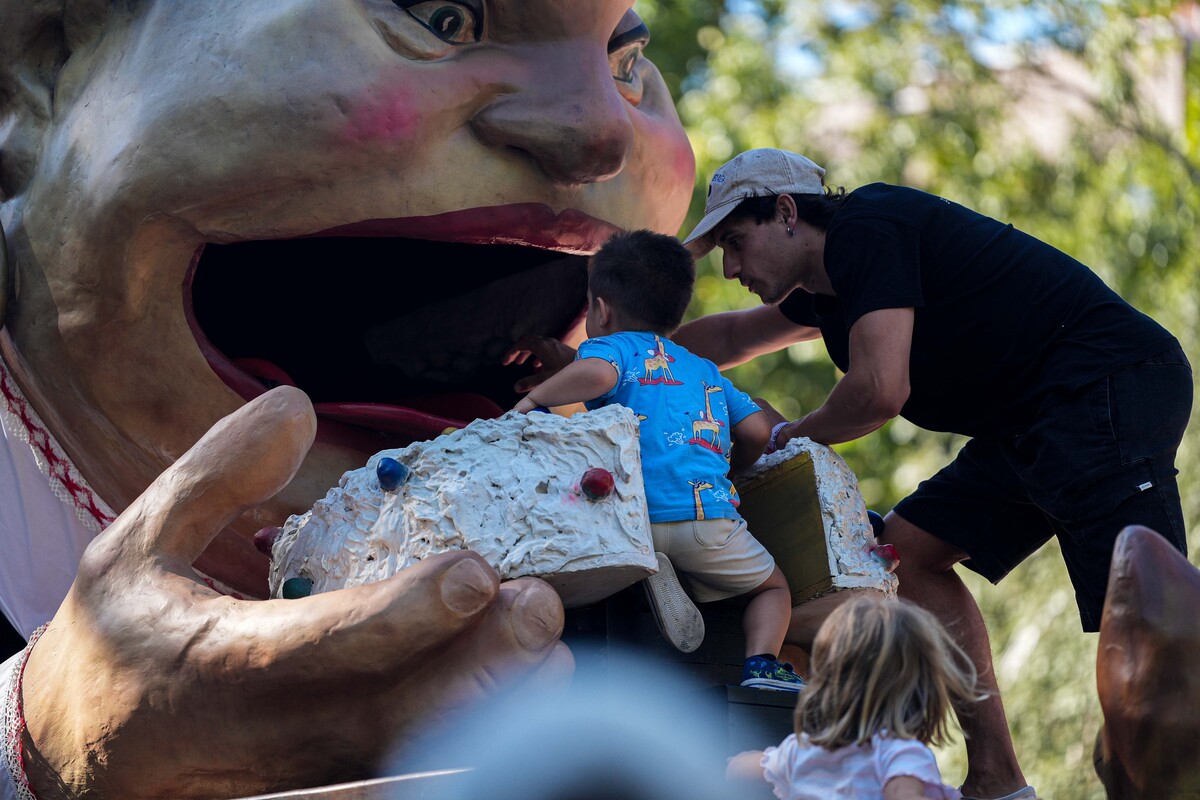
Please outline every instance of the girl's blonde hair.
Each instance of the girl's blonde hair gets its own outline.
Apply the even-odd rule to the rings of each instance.
[[[874,735],[884,732],[895,738],[915,739],[930,745],[946,742],[952,701],[975,702],[984,698],[978,694],[976,669],[961,648],[953,641],[935,617],[914,605],[873,594],[847,599],[832,612],[819,629],[813,646],[808,687],[802,691],[795,714],[796,735],[807,734],[810,742],[832,749],[852,744],[867,744]]]

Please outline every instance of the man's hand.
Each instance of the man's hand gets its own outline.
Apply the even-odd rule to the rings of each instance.
[[[765,449],[766,454],[771,454],[784,447],[796,435],[788,430],[793,428],[795,423],[789,423],[786,418],[763,398],[754,398],[754,402],[762,409],[770,426],[770,434]]]
[[[576,351],[558,340],[547,337],[529,335],[523,337],[513,344],[500,362],[504,365],[524,365],[530,358],[534,358],[534,365],[538,371],[517,381],[512,388],[516,392],[525,394],[575,360]]]
[[[548,584],[529,578],[501,585],[495,572],[472,552],[450,553],[426,560],[385,581],[296,600],[242,601],[219,595],[198,581],[190,566],[214,535],[240,514],[286,486],[315,438],[315,417],[304,393],[282,386],[253,401],[219,423],[145,491],[86,551],[70,593],[31,654],[24,675],[24,761],[30,782],[41,800],[86,795],[127,800],[240,796],[364,777],[394,745],[415,739],[454,710],[527,676],[552,684],[562,683],[574,670],[570,653],[558,640],[563,624],[562,604]]]

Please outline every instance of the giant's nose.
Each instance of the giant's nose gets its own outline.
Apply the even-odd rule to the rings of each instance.
[[[534,160],[550,178],[559,183],[578,184],[604,181],[620,173],[629,156],[634,136],[629,104],[617,91],[606,56],[587,53],[577,42],[572,46],[540,47],[526,54],[524,74],[519,86],[509,81],[496,81],[497,97],[475,114],[470,123],[476,135],[486,144],[520,150]]]

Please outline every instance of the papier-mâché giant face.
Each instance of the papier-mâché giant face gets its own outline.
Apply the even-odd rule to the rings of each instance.
[[[28,46],[25,113],[14,115],[27,147],[11,151],[2,210],[16,287],[7,315],[3,354],[16,379],[87,480],[118,511],[219,419],[275,382],[293,382],[310,394],[322,418],[318,441],[296,479],[271,505],[246,514],[210,548],[197,566],[239,589],[262,592],[266,564],[248,542],[253,531],[306,507],[348,470],[382,447],[434,435],[452,422],[508,408],[513,374],[495,365],[506,346],[524,333],[561,336],[577,325],[584,307],[585,259],[617,227],[676,232],[695,180],[693,156],[658,71],[640,54],[648,34],[626,0],[433,0],[212,0],[202,3],[67,0],[65,25],[43,28]],[[30,75],[45,81],[45,92],[30,90]]]

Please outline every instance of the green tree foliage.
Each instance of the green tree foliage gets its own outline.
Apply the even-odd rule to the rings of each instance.
[[[1200,256],[1194,232],[1200,204],[1200,50],[1177,3],[1035,0],[994,2],[761,0],[640,0],[637,7],[654,31],[649,55],[663,66],[696,152],[700,175],[688,227],[700,217],[707,176],[733,154],[749,147],[776,146],[803,152],[828,168],[827,182],[849,188],[877,180],[912,185],[953,199],[1038,236],[1092,266],[1116,291],[1177,334],[1195,364],[1200,353],[1196,287]],[[1104,797],[1091,766],[1092,744],[1101,719],[1095,688],[1095,636],[1080,634],[1074,599],[1056,544],[1052,542],[995,588],[966,573],[989,624],[999,677],[1020,757],[1029,778],[1044,796],[1064,800]],[[868,505],[885,511],[954,455],[962,441],[896,420],[877,433],[837,448],[859,476]],[[730,377],[793,418],[820,403],[838,376],[819,343],[808,343],[740,367]],[[752,305],[756,300],[735,283],[721,279],[719,253],[702,262],[691,316]],[[1194,420],[1178,461],[1192,549],[1200,539],[1200,427]],[[939,753],[947,781],[961,779],[966,761],[960,746]],[[1167,87],[1155,99],[1147,86]]]

